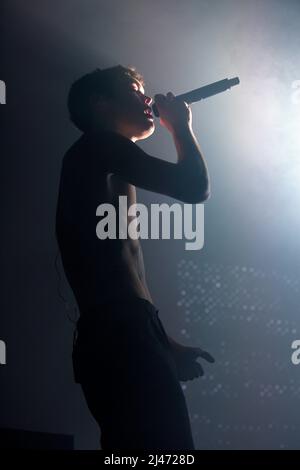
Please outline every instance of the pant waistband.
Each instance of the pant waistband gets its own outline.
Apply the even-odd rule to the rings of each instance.
[[[73,340],[74,344],[80,330],[88,329],[99,324],[105,324],[110,322],[110,310],[120,310],[120,319],[125,308],[129,312],[143,306],[143,312],[146,308],[147,313],[149,313],[155,321],[160,323],[159,316],[158,317],[159,311],[156,306],[146,299],[137,297],[132,297],[128,298],[118,298],[114,300],[105,302],[94,308],[85,309],[81,309],[81,315],[76,324]]]

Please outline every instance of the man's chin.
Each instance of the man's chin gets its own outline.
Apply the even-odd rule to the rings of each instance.
[[[155,129],[155,125],[154,121],[150,121],[149,119],[148,124],[149,125],[142,130],[139,133],[137,140],[140,140],[145,139],[149,137],[154,133]]]

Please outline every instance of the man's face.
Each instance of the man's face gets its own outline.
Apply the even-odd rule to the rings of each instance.
[[[151,104],[153,100],[145,94],[145,91],[142,85],[139,81],[128,76],[124,76],[117,85],[116,96],[115,114],[119,125],[130,139],[134,141],[144,139],[152,135],[155,129],[154,119],[152,113]]]

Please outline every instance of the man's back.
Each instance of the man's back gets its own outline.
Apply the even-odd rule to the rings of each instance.
[[[113,151],[123,153],[126,159],[126,149],[124,145],[124,139],[119,139],[117,133],[103,132],[97,139],[99,164],[96,169],[100,170],[95,173],[92,158],[90,136],[85,134],[69,149],[64,158],[61,176],[56,225],[57,236],[66,275],[75,295],[81,312],[93,310],[106,301],[135,296],[152,301],[151,297],[146,284],[142,252],[139,241],[130,238],[122,239],[112,239],[98,240],[96,233],[96,226],[100,219],[96,215],[96,210],[99,205],[105,203],[112,204],[116,210],[116,224],[118,229],[118,211],[119,195],[126,196],[128,207],[136,201],[136,191],[135,186],[108,172],[105,167],[101,168],[101,160],[105,161],[105,154],[109,153],[113,144]]]

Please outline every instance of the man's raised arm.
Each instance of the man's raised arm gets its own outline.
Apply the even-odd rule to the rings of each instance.
[[[209,180],[208,171],[198,143],[192,129],[191,122],[191,110],[185,102],[175,102],[173,94],[168,94],[166,99],[163,95],[156,95],[156,101],[160,114],[160,123],[170,131],[177,151],[177,163],[170,163],[158,158],[149,155],[128,138],[114,132],[107,132],[105,137],[108,141],[103,143],[102,137],[98,145],[96,136],[92,144],[93,171],[97,172],[97,167],[103,171],[116,174],[126,181],[140,188],[172,197],[186,203],[202,203],[209,197]]]

